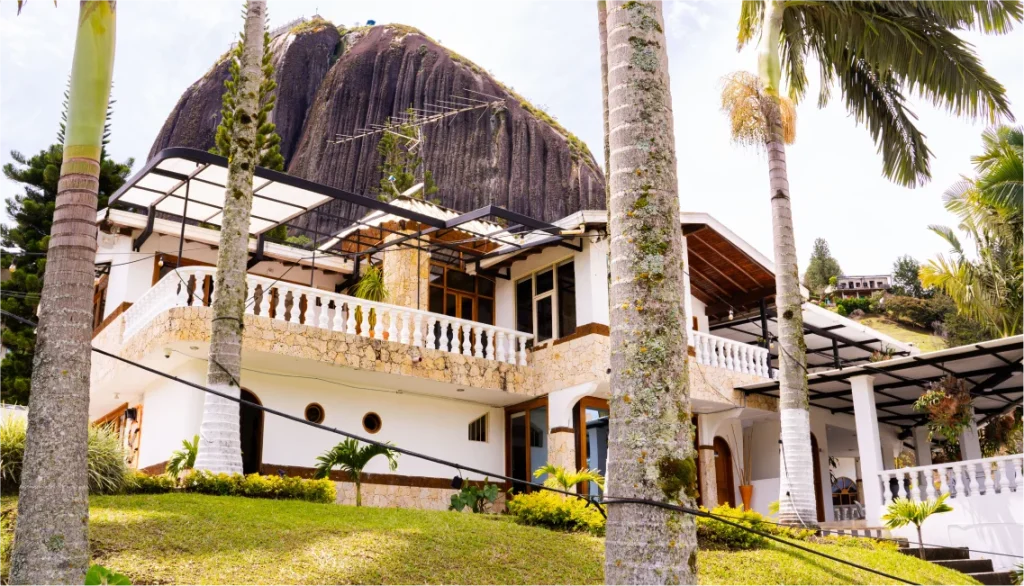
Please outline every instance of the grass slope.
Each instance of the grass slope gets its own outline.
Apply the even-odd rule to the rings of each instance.
[[[127,575],[136,583],[297,583],[301,584],[400,583],[565,583],[596,584],[603,583],[603,541],[597,538],[517,525],[505,517],[392,509],[384,509],[187,494],[97,497],[91,499],[90,538],[95,562]],[[886,584],[883,578],[782,546],[754,551],[700,551],[698,567],[701,584]],[[924,584],[973,584],[967,576],[890,551],[878,551],[842,545],[813,545],[817,549]],[[0,545],[5,582],[16,501],[7,497],[0,502]]]
[[[878,331],[902,342],[912,343],[923,352],[928,352],[945,349],[947,345],[944,339],[929,332],[898,323],[886,317],[872,315],[860,318],[859,323]]]

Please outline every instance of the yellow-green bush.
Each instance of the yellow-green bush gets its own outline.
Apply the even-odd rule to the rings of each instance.
[[[215,474],[204,471],[192,471],[183,478],[182,487],[187,492],[225,496],[239,496],[255,498],[286,499],[306,500],[311,502],[334,503],[336,496],[336,489],[334,483],[328,479],[304,479],[296,477],[262,476],[258,474],[252,474],[245,476],[238,474],[229,475],[224,473]]]
[[[596,535],[603,535],[605,531],[605,517],[592,506],[588,506],[584,500],[541,490],[536,492],[517,495],[507,503],[509,513],[515,517],[518,522],[529,525],[537,525],[559,530],[578,531],[587,531]]]
[[[743,529],[712,518],[704,517],[697,517],[697,536],[701,547],[714,546],[732,549],[755,549],[765,546],[768,540],[764,537]],[[766,526],[763,516],[755,511],[745,511],[740,507],[731,507],[727,504],[722,504],[710,511],[714,515],[725,518],[741,526],[765,532]],[[708,511],[702,506],[701,511]]]
[[[173,478],[167,475],[150,475],[138,471],[134,471],[131,477],[127,492],[133,494],[158,494],[170,492],[175,488],[175,482]]]

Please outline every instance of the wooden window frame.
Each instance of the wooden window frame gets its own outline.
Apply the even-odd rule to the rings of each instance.
[[[558,267],[573,262],[575,271],[576,256],[571,254],[537,268],[532,271],[513,280],[513,310],[518,311],[518,285],[525,280],[529,279],[531,284],[531,316],[533,327],[533,337],[528,344],[532,346],[549,343],[560,339],[560,325]],[[552,300],[552,336],[544,340],[538,340],[538,321],[537,302],[550,296]],[[551,290],[538,294],[536,284],[536,276],[549,270],[552,271],[553,286]],[[513,316],[514,323],[518,324],[518,315]],[[579,299],[577,298],[577,309],[579,306]]]
[[[481,275],[474,275],[467,273],[459,268],[445,263],[437,262],[431,262],[429,266],[441,268],[440,284],[428,281],[428,308],[429,306],[429,296],[432,289],[442,290],[442,315],[447,301],[448,294],[456,295],[456,316],[448,316],[460,319],[464,319],[480,323],[479,316],[480,299],[490,300],[492,305],[492,323],[486,325],[494,325],[494,319],[497,309],[495,296],[480,293],[479,279],[485,279],[491,281],[494,286],[495,295],[497,291],[497,284],[494,279]],[[447,287],[447,275],[450,270],[458,271],[474,278],[474,292],[469,292]],[[473,315],[469,317],[462,316],[462,306],[460,297],[468,297],[473,299]]]
[[[109,281],[109,274],[103,274],[98,280],[94,286],[93,305],[93,322],[92,327],[94,331],[104,322],[105,316],[104,317]]]
[[[531,452],[529,442],[529,425],[530,411],[544,407],[548,407],[548,398],[545,396],[518,404],[505,407],[505,476],[512,477],[512,438],[511,423],[512,415],[523,413],[527,423],[526,451],[525,455],[526,461],[527,479],[519,482],[532,482],[532,471]],[[530,493],[534,488],[527,484],[525,492]],[[550,433],[550,427],[547,432]]]
[[[489,427],[489,413],[484,413],[483,415],[472,420],[467,427],[467,433],[468,441],[480,443],[489,443],[490,438]],[[482,430],[484,439],[480,440],[474,439],[471,436],[469,428],[481,420],[482,420]]]
[[[580,399],[574,408],[574,417],[575,427],[574,431],[576,446],[576,463],[577,471],[587,467],[588,453],[588,443],[586,440],[586,409],[591,408],[602,409],[610,411],[609,402],[605,399],[587,396]],[[584,482],[577,485],[577,492],[580,494],[589,494],[589,483]]]

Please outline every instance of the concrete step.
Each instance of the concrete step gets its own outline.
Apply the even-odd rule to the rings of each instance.
[[[967,560],[970,559],[969,548],[939,547],[925,547],[925,561]],[[897,550],[904,554],[920,558],[919,548],[911,546]]]
[[[993,565],[991,559],[960,559],[956,560],[939,560],[932,562],[938,565],[946,567],[966,574],[983,573],[993,572]]]
[[[967,574],[982,584],[987,585],[1009,586],[1013,584],[1012,572],[1005,571],[1001,572],[985,572],[973,573]]]

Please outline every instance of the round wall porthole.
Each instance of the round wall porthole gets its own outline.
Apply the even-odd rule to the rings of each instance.
[[[380,416],[373,412],[369,412],[362,418],[362,424],[364,428],[368,433],[375,434],[381,429],[382,423]]]
[[[315,423],[323,423],[325,416],[324,408],[318,403],[311,403],[306,406],[304,414],[306,420]]]

